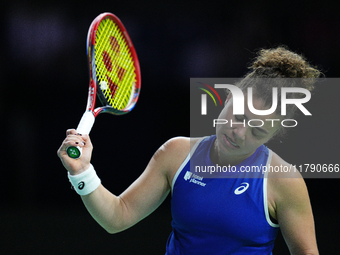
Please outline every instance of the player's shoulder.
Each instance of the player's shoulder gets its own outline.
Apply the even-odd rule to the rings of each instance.
[[[177,170],[184,161],[189,154],[192,146],[196,143],[199,139],[180,136],[178,137],[174,137],[168,140],[161,146],[159,148],[153,156],[152,160],[156,163],[159,169],[163,169],[170,181],[168,182],[170,183]]]
[[[195,138],[180,136],[176,137],[174,137],[166,141],[157,151],[154,156],[157,161],[157,159],[166,160],[177,161],[177,160],[181,161],[185,159],[185,158],[189,153],[191,149],[200,139],[201,138]]]
[[[293,164],[289,163],[283,159],[276,153],[272,151],[272,159],[270,164],[271,166],[272,167],[268,177],[281,179],[284,178],[302,178],[301,174],[300,173]]]
[[[277,154],[273,152],[272,160],[270,165],[272,166],[271,171],[268,172],[268,182],[275,192],[279,195],[285,197],[291,195],[295,195],[295,196],[301,192],[305,192],[306,188],[305,182],[302,176],[299,171],[295,167],[295,166],[289,163],[283,159]]]
[[[201,137],[197,137],[191,138],[193,137],[189,137],[177,136],[179,137],[174,137],[168,140],[165,144],[167,144],[171,145],[175,147],[180,146],[178,147],[184,146],[188,146],[189,144],[191,149],[198,141],[202,139]]]
[[[174,137],[168,140],[162,145],[161,149],[168,154],[188,154],[193,146],[202,138],[197,137],[197,138],[186,137],[182,136],[177,136],[179,137]]]
[[[294,166],[283,159],[280,156],[273,152],[272,160],[270,164],[273,170],[276,166],[276,172],[275,170],[268,172],[267,181],[267,200],[268,206],[270,211],[274,211],[277,220],[281,212],[281,215],[288,211],[292,212],[293,211],[305,210],[303,208],[308,207],[309,201],[309,197],[307,187],[304,180],[299,172]],[[282,221],[280,224],[284,224]],[[287,218],[289,216],[286,214]]]

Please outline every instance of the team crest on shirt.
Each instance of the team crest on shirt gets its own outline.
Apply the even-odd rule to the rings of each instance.
[[[203,177],[198,176],[189,171],[188,170],[184,176],[184,180],[188,181],[189,180],[190,180],[189,183],[193,183],[199,185],[203,187],[206,186],[206,183],[202,182],[203,181]]]

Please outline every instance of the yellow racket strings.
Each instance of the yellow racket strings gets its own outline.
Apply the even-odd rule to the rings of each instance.
[[[95,49],[95,61],[98,84],[109,104],[116,109],[120,110],[125,108],[128,104],[136,82],[135,68],[133,62],[133,58],[127,42],[126,41],[119,28],[111,19],[105,19],[101,21],[96,34]]]

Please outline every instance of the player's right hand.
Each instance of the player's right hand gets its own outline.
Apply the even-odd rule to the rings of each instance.
[[[87,170],[90,166],[90,163],[93,146],[92,145],[89,135],[78,134],[75,129],[68,129],[66,132],[66,137],[57,152],[57,153],[63,164],[65,168],[69,171],[71,175],[76,175]],[[77,147],[78,146],[82,148],[82,156],[78,159],[73,159],[68,156],[66,150],[69,146],[73,146]]]

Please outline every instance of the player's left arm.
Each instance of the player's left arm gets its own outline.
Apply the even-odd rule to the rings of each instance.
[[[279,176],[279,178],[274,178],[270,181],[273,187],[274,187],[275,197],[276,217],[279,223],[282,234],[292,255],[315,255],[319,254],[316,241],[314,221],[311,204],[310,201],[309,196],[305,182],[299,172],[294,172],[287,178],[281,178],[284,176]],[[288,163],[283,161],[279,162],[288,166]]]

